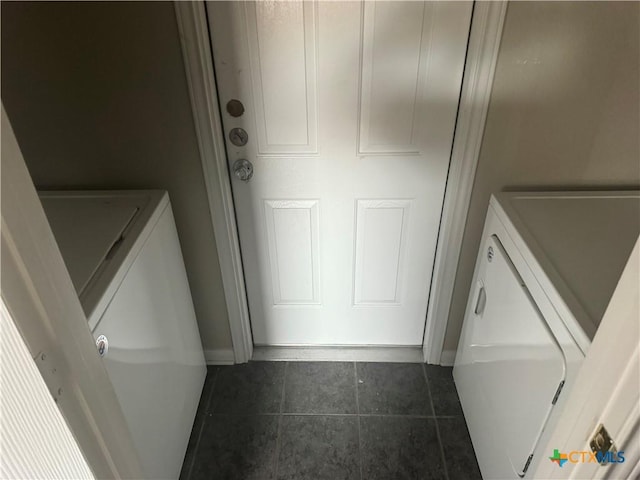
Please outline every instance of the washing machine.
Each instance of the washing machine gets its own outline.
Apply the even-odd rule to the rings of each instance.
[[[530,478],[538,462],[547,460],[553,453],[543,451],[555,424],[562,413],[563,406],[640,232],[640,192],[616,192],[501,193],[491,197],[458,347],[453,374],[479,467],[485,480]]]
[[[164,191],[76,191],[72,192],[39,192],[40,199],[92,331],[131,434],[147,479],[178,479],[204,382],[206,368],[189,287],[168,194]]]

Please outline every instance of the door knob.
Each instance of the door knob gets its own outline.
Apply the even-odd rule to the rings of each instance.
[[[239,159],[234,162],[233,167],[233,171],[235,176],[242,181],[247,182],[252,178],[253,174],[253,166],[251,162],[245,159]]]

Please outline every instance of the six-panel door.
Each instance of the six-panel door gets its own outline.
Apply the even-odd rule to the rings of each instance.
[[[469,29],[471,3],[373,2],[208,2],[207,9],[247,287],[254,342],[259,345],[418,345],[422,343],[427,303]],[[254,175],[247,183],[233,176],[233,164],[242,157],[253,163]],[[247,145],[237,146],[241,139],[229,135],[233,128],[242,128],[248,135]],[[240,100],[245,110],[239,117],[237,104],[225,107],[230,100]]]

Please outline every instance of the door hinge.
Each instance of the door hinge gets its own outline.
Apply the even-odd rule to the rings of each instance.
[[[51,395],[56,403],[58,402],[63,393],[62,380],[57,372],[56,364],[60,362],[56,362],[55,355],[48,352],[41,351],[34,359],[34,361]]]
[[[552,401],[552,405],[555,405],[562,390],[565,382],[564,380],[562,381],[561,381],[554,396]]]

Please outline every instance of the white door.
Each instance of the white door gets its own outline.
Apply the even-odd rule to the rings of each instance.
[[[472,2],[208,2],[207,7],[230,171],[239,158],[253,163],[253,177],[248,181],[232,179],[254,341],[256,345],[418,345],[422,342],[430,283],[469,30]],[[249,137],[245,146],[236,146],[244,139],[234,129],[242,127]]]

